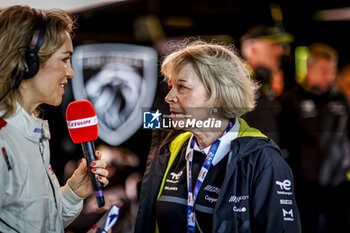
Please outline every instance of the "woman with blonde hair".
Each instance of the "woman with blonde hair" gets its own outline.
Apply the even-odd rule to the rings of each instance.
[[[258,130],[248,126],[241,116],[254,108],[257,85],[251,78],[244,62],[236,54],[233,47],[199,41],[194,41],[184,46],[166,57],[162,64],[162,70],[169,87],[169,92],[165,99],[169,106],[174,130],[155,130],[151,149],[141,187],[140,204],[135,232],[263,232],[300,232],[300,221],[293,191],[293,178],[291,170],[282,158],[278,146]],[[204,124],[213,120],[215,124]]]

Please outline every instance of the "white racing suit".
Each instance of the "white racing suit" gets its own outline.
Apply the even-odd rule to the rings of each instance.
[[[47,121],[31,116],[17,103],[17,110],[15,114],[9,118],[4,119],[0,118],[0,228],[0,232],[4,232],[8,233],[15,232],[28,232],[32,233],[41,232],[45,233],[58,232],[63,233],[66,226],[72,222],[82,210],[83,200],[74,193],[66,182],[65,186],[61,187],[50,165],[50,155],[49,144],[50,134]]]

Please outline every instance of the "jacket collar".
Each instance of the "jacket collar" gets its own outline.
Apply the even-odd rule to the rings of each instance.
[[[24,137],[25,137],[30,140],[34,141],[38,141],[43,138],[50,139],[50,135],[49,128],[47,120],[43,120],[34,116],[35,115],[29,115],[23,107],[18,103],[17,102],[17,106],[15,114],[10,117],[5,119],[7,123],[11,125],[22,133]]]
[[[239,130],[238,138],[239,137],[265,137],[266,139],[266,136],[257,129],[249,127],[249,126],[244,119],[240,118],[238,118],[239,121],[241,126]]]

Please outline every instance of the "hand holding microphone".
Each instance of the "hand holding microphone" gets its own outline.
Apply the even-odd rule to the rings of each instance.
[[[82,149],[87,162],[88,171],[90,178],[91,184],[90,186],[89,178],[85,170],[86,163],[85,165],[84,159],[72,176],[69,183],[71,187],[76,194],[84,198],[92,193],[92,187],[95,194],[98,206],[100,207],[104,206],[103,184],[107,185],[108,181],[104,176],[108,175],[107,169],[105,171],[106,163],[96,159],[96,155],[100,159],[100,155],[97,153],[95,154],[95,150],[93,141],[97,139],[98,135],[98,127],[96,113],[91,103],[86,100],[79,100],[71,103],[69,105],[66,112],[66,116],[69,133],[74,143],[81,143]],[[92,162],[94,162],[94,167],[90,166]]]

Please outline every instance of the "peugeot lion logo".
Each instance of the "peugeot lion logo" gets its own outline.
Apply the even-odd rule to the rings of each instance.
[[[74,99],[78,100],[83,99],[89,100],[94,106],[99,123],[99,138],[111,145],[116,146],[122,143],[131,137],[142,125],[142,112],[149,110],[152,105],[155,94],[157,83],[157,54],[153,48],[144,46],[124,44],[91,44],[87,45],[76,46],[75,51],[72,57],[72,65],[75,72],[75,77],[72,81],[72,87]]]

